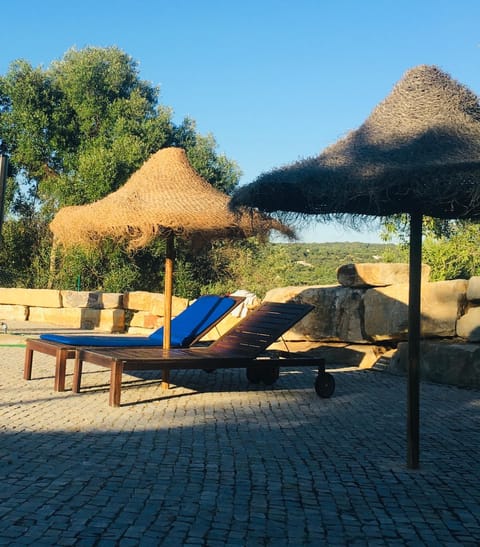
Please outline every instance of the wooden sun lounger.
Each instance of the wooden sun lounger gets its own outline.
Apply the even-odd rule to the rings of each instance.
[[[272,303],[266,302],[208,347],[201,347],[180,349],[176,348],[168,350],[149,348],[121,348],[115,349],[79,348],[76,353],[73,386],[73,393],[80,393],[83,362],[87,362],[110,369],[110,379],[109,402],[110,406],[120,406],[122,375],[124,371],[143,370],[162,370],[164,387],[168,387],[170,369],[201,369],[210,371],[220,368],[246,368],[248,381],[255,383],[262,382],[270,386],[278,379],[280,366],[316,366],[318,370],[315,386],[318,395],[329,398],[334,392],[334,377],[325,371],[325,363],[323,359],[295,355],[284,358],[261,357],[262,353],[285,332],[314,308],[310,305],[291,303]]]
[[[56,357],[55,358],[54,390],[60,392],[65,390],[66,365],[67,360],[75,358],[77,348],[86,344],[83,343],[70,344],[38,338],[31,338],[26,340],[26,345],[24,365],[24,380],[31,380],[32,376],[33,356],[35,351]],[[132,335],[117,336],[115,335],[91,335],[86,336],[78,335],[73,335],[68,338],[85,338],[90,339],[97,338],[102,341],[101,347],[115,348],[117,339],[122,338],[124,347],[128,347],[128,339],[133,339],[137,347],[140,340],[151,340],[151,335],[147,337],[139,337]],[[231,307],[214,321],[210,323],[189,342],[190,346],[196,344],[204,336],[218,325],[226,316],[243,302],[246,298],[237,296],[228,296],[233,302]],[[157,342],[154,346],[161,347],[161,342]],[[109,345],[108,339],[111,339],[111,345]],[[148,346],[152,346],[151,342]]]

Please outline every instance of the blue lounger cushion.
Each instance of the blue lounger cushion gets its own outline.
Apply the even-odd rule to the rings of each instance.
[[[203,333],[207,332],[225,315],[236,305],[238,301],[228,296],[206,295],[200,297],[171,321],[171,347],[187,347]],[[161,347],[163,343],[163,326],[146,337],[133,336],[95,335],[64,335],[49,333],[40,335],[40,339],[68,345],[110,347],[143,347],[147,346]]]

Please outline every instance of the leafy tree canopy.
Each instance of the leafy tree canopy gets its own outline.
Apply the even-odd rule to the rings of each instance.
[[[101,48],[89,47],[82,50],[70,49],[60,61],[55,61],[46,69],[32,67],[27,61],[21,60],[12,63],[6,75],[0,78],[0,137],[8,149],[12,166],[16,174],[16,199],[35,201],[35,205],[50,214],[63,205],[82,204],[96,200],[117,189],[153,153],[164,146],[180,146],[185,148],[192,163],[210,183],[226,191],[232,191],[238,182],[240,173],[236,163],[215,152],[216,142],[212,136],[203,137],[196,132],[195,123],[187,118],[178,127],[173,123],[171,109],[159,104],[159,88],[140,79],[137,64],[131,57],[116,47]],[[20,197],[19,184],[27,193]]]
[[[4,264],[19,264],[16,269],[9,268],[9,279],[16,279],[17,283],[43,286],[47,283],[45,273],[53,263],[48,257],[51,243],[48,223],[59,208],[68,205],[79,205],[95,201],[118,189],[151,154],[164,147],[177,146],[184,148],[194,168],[211,184],[230,194],[238,183],[241,173],[235,162],[216,152],[217,145],[212,135],[203,136],[198,133],[194,121],[187,118],[177,125],[172,121],[172,109],[159,103],[160,89],[139,77],[138,63],[117,47],[88,47],[81,50],[71,49],[59,60],[52,62],[48,68],[34,67],[25,59],[12,62],[6,74],[0,77],[0,140],[10,157],[8,188],[6,196],[7,224],[3,233],[5,241],[0,250],[0,258]],[[139,279],[139,258],[120,253],[107,244],[100,254],[89,256],[85,263],[89,262],[87,278],[101,286],[103,277],[118,280],[120,290],[130,287]],[[76,272],[80,273],[82,260],[76,260],[74,255],[60,265],[61,274],[55,282],[63,283]],[[146,271],[158,267],[158,257],[148,251],[141,255],[142,268]],[[36,266],[26,260],[19,262],[9,255],[18,244],[22,246],[19,257],[36,256]],[[129,280],[122,287],[120,279]]]

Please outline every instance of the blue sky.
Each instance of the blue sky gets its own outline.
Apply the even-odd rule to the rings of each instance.
[[[196,121],[199,132],[214,134],[220,152],[237,161],[244,174],[240,183],[248,183],[264,172],[315,154],[361,124],[379,101],[386,97],[407,69],[420,64],[435,64],[480,95],[480,0],[299,0],[183,0],[91,1],[22,0],[5,2],[0,13],[0,73],[4,75],[12,61],[21,58],[46,68],[72,47],[116,45],[138,62],[141,78],[161,87],[161,103],[172,108],[176,122],[188,115]],[[377,232],[357,232],[321,223],[314,223],[300,234],[305,241],[379,241]]]

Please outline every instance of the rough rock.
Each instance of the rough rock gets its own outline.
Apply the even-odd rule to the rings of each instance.
[[[163,326],[163,318],[144,311],[133,312],[130,322],[129,320],[129,331],[130,333],[132,328],[137,327],[144,329],[149,329],[152,331],[159,328]]]
[[[124,296],[123,293],[103,293],[101,299],[102,309],[123,309],[123,300]]]
[[[24,321],[28,319],[28,313],[29,309],[28,306],[16,305],[10,304],[5,305],[0,305],[0,320],[6,322],[8,326],[8,320],[17,320]]]
[[[88,308],[53,308],[31,307],[29,310],[29,321],[36,322],[49,323],[68,326],[68,327],[97,330],[104,332],[124,332],[125,326],[125,311],[118,309],[99,310]]]
[[[454,343],[447,341],[422,341],[420,353],[420,377],[424,380],[463,387],[480,388],[480,345],[468,343]],[[386,368],[387,372],[398,374],[405,374],[407,370],[408,354],[408,343],[401,342]]]
[[[327,366],[334,365],[337,371],[342,369],[338,367],[346,368],[355,367],[361,369],[373,368],[379,358],[387,352],[386,348],[378,345],[366,344],[351,344],[340,342],[285,341],[281,340],[269,346],[269,350],[288,351],[294,353],[303,354],[309,357],[316,357],[324,359]]]
[[[77,307],[83,308],[104,309],[115,309],[123,307],[123,293],[105,293],[98,291],[61,291],[63,306],[72,308]]]
[[[153,315],[164,316],[164,304],[165,302],[164,295],[160,293],[153,293],[145,291],[134,291],[132,292],[125,293],[123,300],[123,304],[126,309],[138,311],[146,311],[152,313]],[[172,316],[176,316],[188,306],[188,299],[183,298],[173,297],[172,300]]]
[[[347,287],[387,286],[397,284],[409,283],[409,265],[404,263],[354,263],[340,266],[337,270],[337,278],[340,284]],[[424,264],[422,267],[422,282],[428,282],[430,274],[430,266]]]
[[[337,286],[284,287],[271,290],[265,295],[265,300],[281,302],[294,301],[313,304],[315,309],[283,336],[287,339],[292,340],[342,341],[352,343],[359,343],[403,340],[407,338],[408,326],[408,284],[400,284],[388,287],[365,289]],[[456,322],[463,312],[466,301],[465,295],[467,282],[462,280],[428,283],[422,284],[422,332],[423,336],[444,337],[452,337],[456,335]]]
[[[408,283],[389,287],[370,289],[366,291],[363,299],[364,307],[364,326],[366,338],[372,341],[393,340],[402,340],[407,338],[408,326]],[[421,301],[421,331],[423,337],[453,337],[456,333],[456,323],[463,311],[465,305],[467,280],[454,280],[428,283],[422,284]]]
[[[294,301],[312,304],[316,307],[282,337],[288,340],[323,340],[353,342],[361,342],[365,340],[362,330],[362,298],[365,290],[348,288],[335,285],[331,286],[287,287],[274,289],[268,292],[265,297],[265,301],[283,302]]]
[[[467,312],[458,319],[456,327],[456,335],[471,342],[480,342],[480,307],[471,307]]]
[[[475,302],[480,302],[480,276],[473,276],[468,280],[467,295],[467,300]]]
[[[62,307],[62,300],[60,291],[57,290],[43,289],[6,288],[0,288],[0,304],[11,304],[31,306],[58,308]]]

